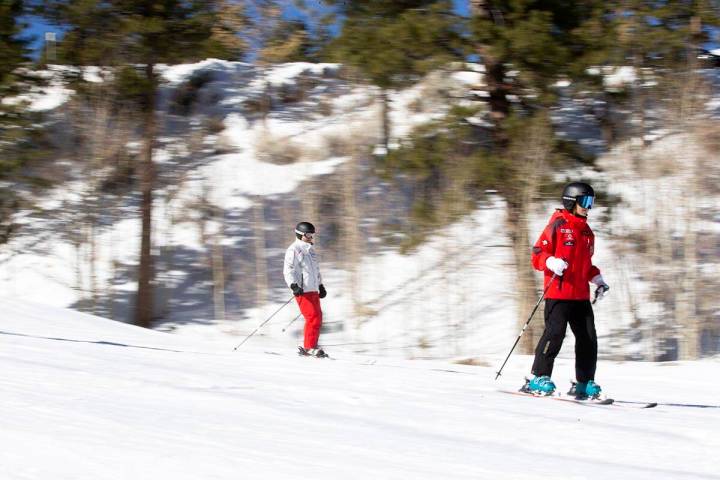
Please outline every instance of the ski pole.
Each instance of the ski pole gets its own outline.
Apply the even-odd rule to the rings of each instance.
[[[263,322],[250,334],[237,346],[232,350],[235,351],[241,346],[261,328],[279,312],[294,298],[294,294],[289,300],[285,302],[282,306]]]
[[[535,305],[528,319],[519,334],[506,358],[501,367],[497,373],[495,380],[500,376],[503,369],[523,334],[526,329],[530,323],[539,305],[544,298],[553,281],[554,281],[557,275],[553,274],[542,294]]]
[[[285,326],[282,330],[282,332],[285,332],[287,328],[288,328],[303,314],[298,314],[294,319]]]

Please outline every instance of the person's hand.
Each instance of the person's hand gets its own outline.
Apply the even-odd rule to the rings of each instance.
[[[298,285],[299,284],[294,283],[290,285],[290,287],[293,293],[293,295],[297,297],[298,296],[302,295],[304,292],[303,288]]]
[[[609,289],[610,288],[604,280],[602,275],[598,274],[590,281],[596,286],[593,303],[604,298],[604,296]]]
[[[546,263],[546,268],[551,271],[558,276],[563,276],[564,270],[568,268],[568,263],[563,260],[559,258],[553,257],[552,256],[547,258]]]
[[[320,284],[319,287],[319,298],[325,298],[327,294],[327,292],[323,284]]]

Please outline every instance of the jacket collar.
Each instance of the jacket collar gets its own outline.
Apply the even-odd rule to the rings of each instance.
[[[587,224],[587,218],[573,214],[572,212],[563,209],[561,212],[562,217],[569,223],[578,226],[583,226]]]
[[[312,247],[313,245],[300,239],[297,239],[296,237],[295,243],[300,245],[301,248],[308,249]]]

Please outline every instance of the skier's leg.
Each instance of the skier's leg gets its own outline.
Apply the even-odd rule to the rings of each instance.
[[[309,297],[309,293],[304,293],[300,295],[295,297],[299,307],[302,315],[305,321],[304,328],[304,335],[303,348],[307,349],[312,347],[308,347],[307,335],[308,331],[308,325],[314,321],[314,308],[312,303]]]
[[[584,383],[595,379],[598,347],[597,344],[597,338],[592,307],[589,301],[580,301],[575,303],[570,321],[570,326],[575,337],[575,354],[576,378],[579,383]]]
[[[304,348],[307,350],[312,349],[317,347],[322,319],[322,314],[318,292],[308,292],[300,296],[304,298],[301,304],[301,310],[306,321],[304,331]]]
[[[554,364],[554,360],[559,353],[565,336],[567,325],[567,301],[547,299],[545,303],[544,315],[545,317],[545,328],[536,348],[534,362],[531,370],[534,375],[539,376],[551,376]]]

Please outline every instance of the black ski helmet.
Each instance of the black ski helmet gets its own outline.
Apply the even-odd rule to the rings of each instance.
[[[589,184],[581,182],[572,182],[565,186],[562,195],[562,199],[563,207],[568,210],[572,210],[576,203],[578,197],[585,196],[595,197],[595,193],[593,189]]]
[[[295,232],[297,239],[301,239],[303,235],[310,233],[313,234],[316,232],[314,225],[312,223],[303,221],[297,224],[295,228]]]

